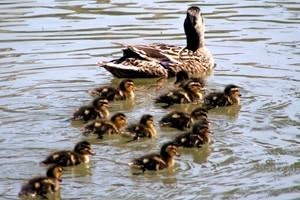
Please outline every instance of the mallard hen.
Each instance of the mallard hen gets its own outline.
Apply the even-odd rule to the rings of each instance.
[[[214,60],[212,55],[205,45],[204,38],[205,28],[201,12],[199,7],[193,6],[187,9],[187,15],[184,22],[184,28],[187,44],[185,48],[172,45],[161,44],[143,45],[123,45],[123,57],[107,62],[99,62],[97,65],[104,68],[115,76],[121,78],[140,78],[163,77],[165,78],[175,76],[176,73],[182,70],[185,70],[192,74],[197,74],[206,75],[210,73],[214,67]]]

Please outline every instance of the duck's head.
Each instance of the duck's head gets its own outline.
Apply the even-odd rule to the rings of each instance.
[[[95,98],[92,103],[95,109],[96,107],[96,110],[105,111],[107,111],[109,107],[109,103],[107,99],[99,98]]]
[[[186,70],[182,70],[178,72],[177,71],[175,85],[177,85],[183,82],[188,80],[189,79],[189,75],[187,71]]]
[[[227,85],[224,90],[224,94],[230,97],[234,104],[240,104],[240,96],[241,98],[240,89],[239,91],[240,87],[232,84],[228,85]]]
[[[207,119],[208,116],[207,115],[208,113],[206,109],[200,107],[195,109],[191,112],[191,118],[192,116],[193,120],[196,120]]]
[[[57,179],[60,183],[61,181],[62,171],[62,167],[61,167],[57,165],[52,165],[54,166],[51,166],[47,169],[46,176],[49,178]]]
[[[190,81],[186,81],[188,82],[184,84],[183,89],[188,92],[197,96],[202,96],[201,93],[201,92],[205,90],[205,89],[200,81],[196,80],[188,80]]]
[[[145,127],[150,127],[155,126],[154,121],[154,119],[152,115],[146,114],[142,116],[140,120],[140,124],[147,126]]]
[[[200,8],[196,6],[191,6],[193,7],[188,8],[186,18],[184,22],[184,28],[187,39],[187,46],[186,48],[194,52],[200,48],[203,47],[204,43],[204,24]]]
[[[82,141],[78,143],[77,143],[74,149],[74,153],[75,152],[82,155],[94,155],[96,154],[93,148],[92,148],[90,143],[86,141]]]
[[[117,112],[119,113],[114,114],[111,118],[111,122],[116,125],[116,126],[119,130],[123,128],[127,125],[127,118],[125,114],[123,113]]]
[[[134,82],[130,79],[126,79],[122,81],[121,82],[119,85],[119,89],[123,92],[128,93],[130,93],[134,92],[135,88],[135,86]]]
[[[162,156],[169,157],[173,157],[177,156],[179,157],[180,155],[177,149],[177,146],[174,144],[176,143],[170,142],[163,144],[161,148],[160,155]]]

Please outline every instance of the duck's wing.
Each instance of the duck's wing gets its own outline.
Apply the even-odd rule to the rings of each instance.
[[[167,78],[169,74],[170,63],[175,63],[179,64],[178,55],[179,50],[180,52],[180,47],[173,46],[162,44],[153,44],[151,45],[121,45],[124,47],[123,52],[123,56],[119,59],[114,60],[107,62],[99,62],[97,66],[103,67],[110,72],[115,76],[121,78],[121,77],[132,78],[145,78],[162,77]]]

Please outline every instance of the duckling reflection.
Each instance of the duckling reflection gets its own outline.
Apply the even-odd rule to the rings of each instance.
[[[36,177],[31,179],[24,185],[23,185],[19,194],[19,195],[22,199],[26,198],[34,198],[39,196],[40,197],[48,199],[48,197],[55,195],[55,193],[59,192],[62,173],[62,169],[60,166],[55,165],[51,166],[47,169],[46,176],[42,177]]]
[[[72,120],[81,120],[86,122],[90,120],[99,119],[105,119],[109,116],[109,112],[108,107],[109,107],[108,102],[106,99],[99,98],[95,98],[90,104],[82,106],[76,110],[73,114]]]
[[[126,79],[122,81],[121,81],[118,87],[119,88],[115,88],[110,86],[104,86],[97,88],[92,89],[88,91],[89,94],[94,97],[99,97],[109,100],[107,101],[124,100],[131,100],[135,98],[135,86],[134,82],[130,79]]]
[[[81,141],[75,145],[74,150],[72,151],[64,150],[66,151],[58,151],[51,154],[43,161],[41,163],[48,165],[49,164],[56,164],[60,166],[71,166],[78,165],[82,163],[89,163],[91,155],[95,155],[95,151],[92,148],[90,143],[86,141]]]
[[[117,113],[116,113],[112,116],[110,121],[106,120],[99,120],[99,119],[88,122],[84,127],[82,132],[86,135],[91,134],[97,134],[99,138],[103,139],[103,135],[121,134],[127,123],[127,119],[125,114],[119,112]]]

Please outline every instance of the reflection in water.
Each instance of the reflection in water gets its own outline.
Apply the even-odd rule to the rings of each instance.
[[[279,1],[246,1],[228,0],[216,2],[182,1],[105,1],[92,0],[80,1],[22,1],[1,1],[0,16],[0,124],[1,128],[0,143],[1,178],[0,183],[0,199],[15,199],[23,181],[35,175],[44,175],[45,171],[38,163],[54,149],[62,149],[68,146],[72,146],[81,139],[86,139],[92,143],[97,153],[88,167],[80,166],[66,169],[62,184],[61,199],[160,199],[224,199],[294,199],[299,197],[299,126],[300,116],[298,107],[299,93],[299,49],[294,47],[299,46],[299,3],[293,0]],[[127,164],[131,159],[149,152],[156,152],[161,144],[175,137],[177,131],[158,128],[158,137],[155,139],[125,144],[126,138],[115,137],[102,140],[81,135],[80,131],[81,123],[74,123],[67,120],[75,109],[91,100],[87,90],[100,85],[117,85],[120,80],[112,77],[109,73],[96,67],[96,61],[118,58],[121,54],[118,43],[133,44],[147,44],[158,42],[181,46],[186,45],[182,24],[187,6],[196,5],[201,6],[206,26],[206,44],[213,54],[217,65],[213,75],[207,77],[208,89],[215,90],[233,82],[242,87],[242,106],[213,109],[209,111],[209,118],[211,122],[213,143],[209,146],[199,149],[180,149],[182,152],[173,171],[152,172],[137,176],[133,175]],[[137,90],[136,100],[132,102],[114,102],[111,106],[112,113],[119,111],[125,112],[130,121],[136,121],[143,113],[151,113],[157,121],[168,112],[172,110],[191,111],[199,105],[175,106],[168,109],[162,109],[153,103],[156,96],[173,88],[174,80],[136,79]]]

